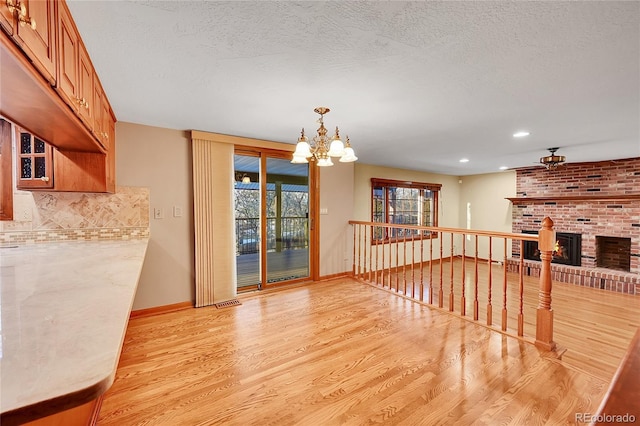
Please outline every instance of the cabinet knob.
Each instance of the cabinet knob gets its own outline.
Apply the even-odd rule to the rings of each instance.
[[[27,8],[25,4],[15,0],[6,0],[6,4],[8,8],[10,13],[13,14],[17,12],[18,16],[18,21],[21,26],[29,25],[32,30],[36,31],[36,23],[35,19],[27,16]]]
[[[35,31],[36,29],[36,22],[34,18],[22,16],[19,16],[19,21],[21,26],[29,25],[32,30]]]
[[[44,176],[40,178],[43,182],[49,182],[50,178],[46,176]]]
[[[89,106],[85,99],[86,98],[76,98],[76,102],[80,105],[79,106],[83,107],[88,110],[89,108]]]
[[[10,0],[6,0],[6,2],[5,2],[8,8],[10,13],[12,14],[16,11],[18,11],[20,14],[20,5],[19,1]]]

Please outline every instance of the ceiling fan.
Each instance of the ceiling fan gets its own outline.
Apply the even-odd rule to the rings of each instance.
[[[564,164],[566,160],[565,156],[555,155],[555,153],[559,148],[557,147],[547,148],[551,155],[542,157],[540,158],[539,162],[545,166],[549,170],[554,170],[560,165]]]

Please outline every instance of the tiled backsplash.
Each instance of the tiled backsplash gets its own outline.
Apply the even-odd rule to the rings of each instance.
[[[149,192],[148,188],[132,187],[117,187],[115,194],[58,192],[29,192],[19,191],[14,194],[14,221],[0,221],[0,244],[31,243],[49,241],[144,238],[149,236]]]

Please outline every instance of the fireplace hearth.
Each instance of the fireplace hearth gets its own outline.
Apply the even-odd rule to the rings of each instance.
[[[564,264],[574,266],[581,266],[581,246],[582,241],[581,234],[557,232],[555,248],[553,254],[552,263]],[[537,242],[529,241],[524,241],[524,259],[540,261],[540,253],[537,246]],[[537,231],[525,230],[522,233],[531,234],[537,234]]]

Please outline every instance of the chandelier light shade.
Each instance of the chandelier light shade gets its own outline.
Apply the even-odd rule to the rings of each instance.
[[[555,152],[560,148],[555,147],[553,148],[548,148],[551,155],[540,158],[540,163],[546,166],[547,170],[555,170],[558,166],[563,164],[566,161],[565,156],[555,155]]]
[[[291,163],[298,164],[307,163],[311,160],[321,167],[333,166],[332,157],[339,158],[339,162],[354,162],[358,159],[355,155],[354,151],[347,136],[344,144],[340,137],[339,130],[337,126],[333,137],[327,137],[327,130],[324,125],[323,116],[331,110],[325,107],[318,107],[313,110],[321,116],[318,121],[321,125],[317,130],[317,135],[311,141],[305,136],[304,127],[302,130],[295,149]]]

